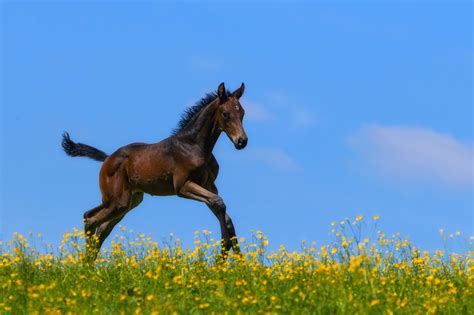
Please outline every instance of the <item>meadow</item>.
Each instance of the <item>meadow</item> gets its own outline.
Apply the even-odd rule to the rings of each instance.
[[[322,246],[302,241],[300,251],[287,251],[282,244],[277,251],[268,252],[268,239],[258,230],[250,240],[240,239],[243,255],[231,255],[225,263],[218,259],[220,244],[209,231],[196,232],[194,246],[187,249],[171,235],[166,241],[155,242],[148,236],[130,231],[124,227],[93,265],[84,262],[84,232],[76,229],[65,235],[60,247],[56,249],[36,235],[25,236],[18,234],[1,246],[0,277],[0,313],[6,314],[223,314],[263,313],[268,314],[473,314],[474,310],[472,238],[463,238],[459,233],[449,236],[440,231],[445,242],[464,239],[465,248],[460,255],[446,249],[430,252],[418,248],[397,234],[389,237],[377,229],[378,216],[366,221],[360,216],[353,220],[346,219],[332,223],[333,243]]]

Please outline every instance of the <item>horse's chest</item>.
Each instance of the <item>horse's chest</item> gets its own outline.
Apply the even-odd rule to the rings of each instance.
[[[205,166],[205,159],[200,157],[195,157],[189,160],[189,164],[187,166],[188,170],[192,172],[197,170],[200,169]]]

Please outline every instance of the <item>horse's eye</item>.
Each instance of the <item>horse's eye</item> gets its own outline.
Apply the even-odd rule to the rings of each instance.
[[[229,117],[229,113],[227,112],[222,112],[222,118],[223,116],[224,120],[227,120]]]

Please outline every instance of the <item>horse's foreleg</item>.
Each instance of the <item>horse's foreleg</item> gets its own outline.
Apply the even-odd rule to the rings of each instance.
[[[187,181],[178,191],[178,196],[199,201],[206,203],[219,220],[223,240],[222,249],[222,256],[226,257],[228,252],[232,246],[231,238],[226,224],[226,206],[222,198],[218,195],[206,189],[191,181]]]
[[[239,243],[238,245],[238,240],[233,223],[227,212],[225,215],[225,220],[227,229],[229,233],[230,238],[232,247],[235,253],[239,254],[241,253]]]
[[[238,242],[237,236],[235,230],[232,220],[227,211],[226,210],[225,217],[225,222],[227,230],[228,231],[231,242],[232,247],[235,253],[241,254],[240,253],[240,248]],[[210,183],[209,182],[206,186],[209,190],[210,191],[215,194],[218,195],[218,190],[214,182]],[[224,235],[225,234],[221,233],[222,239],[224,239]]]

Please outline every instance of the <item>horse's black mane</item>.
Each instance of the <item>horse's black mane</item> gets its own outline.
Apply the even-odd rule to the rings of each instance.
[[[176,128],[172,130],[172,135],[176,135],[182,131],[199,112],[208,105],[214,101],[217,97],[217,92],[212,92],[207,94],[193,105],[189,107],[184,111],[178,124]],[[227,93],[229,95],[232,93],[228,90]]]

